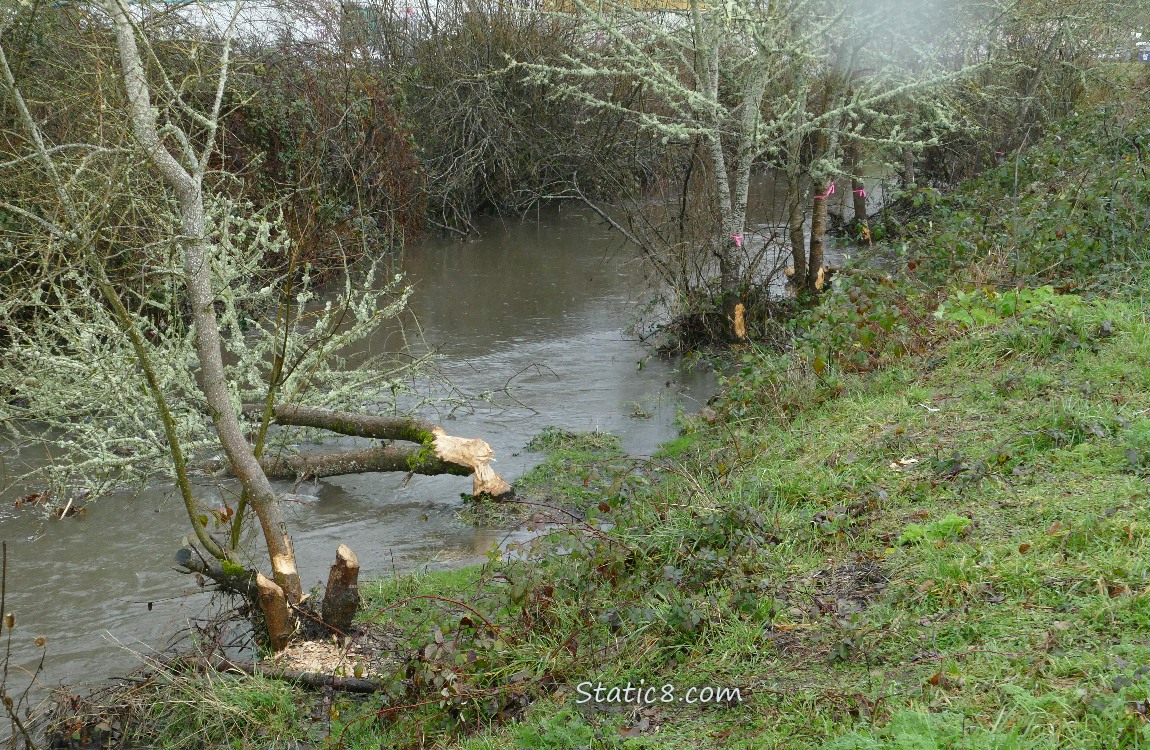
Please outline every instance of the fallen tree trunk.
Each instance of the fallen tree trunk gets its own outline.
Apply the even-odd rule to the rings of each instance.
[[[398,440],[423,444],[432,439],[432,433],[439,427],[428,421],[410,417],[392,417],[376,415],[366,415],[302,406],[276,406],[273,412],[273,419],[276,424],[316,428],[351,436],[379,439]],[[263,404],[244,404],[244,414],[259,415],[263,410]]]
[[[221,589],[241,596],[259,607],[263,614],[270,642],[274,650],[278,652],[286,646],[297,627],[295,619],[292,615],[283,588],[257,571],[250,570],[229,562],[206,558],[189,547],[182,547],[176,552],[175,562],[187,571],[199,574],[215,582]]]
[[[490,467],[495,453],[484,440],[450,436],[440,427],[428,421],[414,418],[356,414],[309,407],[277,406],[272,414],[274,422],[280,425],[322,429],[351,436],[416,443],[419,447],[388,445],[355,450],[336,451],[307,455],[283,455],[261,458],[265,473],[274,478],[324,477],[353,473],[403,471],[428,475],[449,474],[463,475],[474,474],[473,494],[501,497],[513,494],[513,488]],[[262,412],[262,405],[245,405],[245,413],[256,414]]]
[[[256,571],[249,570],[238,565],[226,564],[218,560],[207,558],[185,545],[176,551],[175,563],[190,573],[199,574],[215,582],[221,589],[244,597],[255,603],[258,598],[258,587],[256,583]]]
[[[361,449],[334,451],[312,454],[294,454],[271,456],[260,459],[265,472],[270,478],[281,479],[316,478],[368,472],[410,472],[428,475],[453,474],[466,477],[472,473],[472,468],[421,456],[421,449],[403,446],[387,445]]]

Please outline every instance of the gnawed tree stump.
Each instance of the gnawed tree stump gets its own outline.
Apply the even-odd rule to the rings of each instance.
[[[187,571],[201,575],[217,584],[220,589],[243,597],[259,608],[263,615],[271,647],[277,652],[286,647],[298,627],[289,606],[283,589],[260,573],[229,562],[204,557],[198,550],[185,546],[178,550],[175,557],[176,563]]]
[[[494,452],[484,440],[449,436],[442,428],[428,421],[414,418],[356,414],[309,407],[279,406],[273,412],[274,424],[322,429],[350,436],[415,443],[411,447],[391,444],[361,449],[334,451],[308,455],[283,455],[264,457],[261,463],[268,477],[284,479],[315,478],[365,472],[409,472],[428,475],[451,474],[466,476],[473,473],[473,494],[502,498],[513,494],[513,488],[496,473],[490,464],[494,459]],[[263,407],[259,405],[246,405],[244,411],[249,414],[259,414]]]
[[[322,605],[322,618],[325,623],[343,636],[350,632],[354,616],[359,606],[358,577],[360,569],[357,557],[347,546],[342,544],[338,547],[336,561],[331,567]]]
[[[257,599],[263,613],[270,643],[274,651],[278,652],[285,648],[296,629],[294,620],[289,609],[284,591],[274,582],[267,578],[261,573],[256,573]]]

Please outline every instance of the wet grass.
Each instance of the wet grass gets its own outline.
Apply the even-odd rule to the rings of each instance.
[[[687,419],[685,435],[647,465],[621,460],[610,444],[572,453],[569,443],[556,444],[538,479],[557,501],[584,511],[584,519],[544,536],[513,559],[458,573],[381,583],[368,608],[384,606],[422,655],[408,662],[408,673],[445,664],[455,677],[436,693],[434,680],[342,709],[358,718],[342,736],[345,747],[592,748],[1106,748],[1150,746],[1150,515],[1144,451],[1150,429],[1150,324],[1137,303],[1097,300],[1089,311],[1111,322],[1099,339],[1055,344],[1016,321],[961,331],[927,357],[904,357],[880,371],[853,375],[828,372],[815,382],[766,353],[752,353],[751,375],[777,378],[763,396],[798,388],[811,405],[780,419],[775,403],[720,405],[714,423]],[[583,681],[610,686],[673,684],[680,698],[691,685],[739,688],[741,701],[636,705],[581,700]],[[405,614],[397,601],[433,591],[481,611],[495,629],[478,628],[465,608],[441,602]],[[446,653],[427,656],[427,646],[442,641]]]
[[[1077,313],[1110,323],[1090,336],[1055,341],[1034,326],[1064,326],[1064,315],[961,329],[949,328],[929,355],[904,355],[880,370],[854,375],[827,369],[820,376],[766,352],[746,351],[738,380],[755,382],[758,402],[733,386],[708,419],[686,418],[683,435],[649,463],[628,460],[603,436],[557,438],[531,483],[575,515],[507,558],[460,571],[404,576],[365,585],[363,619],[388,624],[400,667],[372,697],[325,696],[264,682],[216,680],[196,699],[185,685],[163,704],[169,727],[157,744],[189,746],[227,736],[235,747],[287,746],[304,739],[319,746],[482,749],[553,748],[1131,748],[1150,746],[1150,487],[1144,454],[1150,445],[1150,323],[1137,299],[1084,302]],[[679,699],[689,687],[738,688],[740,699],[702,705],[657,700],[641,705],[583,700],[585,684],[674,686]],[[261,728],[233,724],[246,715]]]
[[[808,318],[790,355],[750,347],[738,351],[720,397],[649,461],[627,458],[611,436],[547,430],[529,446],[546,454],[543,463],[519,482],[520,511],[540,533],[532,541],[468,570],[405,576],[365,585],[364,623],[387,624],[395,674],[379,675],[381,691],[363,699],[293,690],[278,697],[264,733],[228,735],[235,747],[287,746],[301,738],[314,745],[345,748],[810,748],[910,750],[937,748],[1150,748],[1150,398],[1150,282],[1136,266],[1126,270],[1121,292],[1082,297],[1041,286],[1020,292],[971,287],[923,290],[915,281],[847,271]],[[218,737],[186,715],[172,713],[176,736]],[[691,687],[739,690],[718,702],[686,703]],[[657,688],[648,702],[623,701],[609,691],[629,685]],[[210,727],[225,726],[226,713],[212,709]],[[600,684],[601,700],[585,699]]]

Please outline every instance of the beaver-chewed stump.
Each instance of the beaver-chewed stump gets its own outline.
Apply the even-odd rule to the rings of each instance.
[[[273,422],[279,425],[322,429],[344,435],[410,443],[415,445],[400,445],[392,443],[365,448],[309,454],[283,454],[260,459],[267,477],[285,479],[316,478],[366,472],[405,472],[428,475],[451,474],[464,476],[473,475],[473,492],[474,496],[487,495],[504,501],[514,496],[513,488],[496,473],[490,464],[494,459],[494,453],[489,444],[480,439],[451,436],[436,424],[415,418],[366,415],[300,406],[277,406],[272,413]],[[244,405],[245,414],[259,414],[263,408],[259,405]]]
[[[313,454],[277,454],[259,459],[268,478],[292,479],[315,478],[366,472],[473,475],[473,494],[501,500],[512,500],[515,490],[493,470],[494,451],[483,439],[454,437],[437,425],[417,418],[358,414],[301,406],[278,406],[271,410],[271,421],[279,426],[321,429],[345,435],[387,441],[383,444],[360,449],[332,451]],[[314,610],[289,601],[280,586],[256,571],[243,568],[232,556],[225,560],[216,560],[190,544],[177,552],[176,561],[183,569],[213,581],[220,589],[244,596],[262,616],[273,651],[280,652],[300,629],[298,616],[315,622]],[[322,624],[342,640],[349,634],[360,603],[358,588],[359,563],[353,551],[340,544],[322,604]],[[264,415],[265,406],[252,404],[244,407],[245,415]],[[208,466],[215,470],[228,470],[228,465]]]
[[[358,578],[360,567],[356,555],[345,544],[338,547],[336,560],[330,570],[328,582],[323,598],[321,614],[323,622],[340,636],[341,640],[350,632],[354,617],[360,605],[360,598],[358,588]]]

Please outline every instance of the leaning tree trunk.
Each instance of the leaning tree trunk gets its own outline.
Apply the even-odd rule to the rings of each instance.
[[[205,231],[205,217],[202,181],[211,147],[207,145],[201,159],[185,157],[186,167],[169,151],[161,136],[143,64],[138,51],[135,27],[121,0],[107,0],[105,7],[113,18],[133,134],[148,155],[148,161],[174,195],[180,216],[184,279],[195,327],[197,356],[200,364],[202,388],[221,444],[235,474],[239,479],[261,524],[276,584],[289,603],[302,600],[302,589],[289,536],[273,490],[244,435],[227,387]],[[221,79],[216,112],[223,87]],[[227,69],[226,51],[221,65]]]

